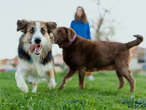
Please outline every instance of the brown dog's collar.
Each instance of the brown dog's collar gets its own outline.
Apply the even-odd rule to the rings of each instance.
[[[76,33],[73,38],[69,43],[68,46],[71,46],[72,44],[75,40],[77,36]]]

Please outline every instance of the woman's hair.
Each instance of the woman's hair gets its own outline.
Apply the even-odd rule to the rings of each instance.
[[[74,16],[75,19],[74,19],[76,22],[79,21],[85,24],[88,22],[86,14],[83,8],[84,7],[78,6],[75,14],[75,18]],[[80,18],[77,14],[77,11],[80,7],[82,11],[82,14]]]

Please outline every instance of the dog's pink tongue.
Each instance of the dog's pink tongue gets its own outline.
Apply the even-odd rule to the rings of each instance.
[[[31,45],[30,48],[30,52],[33,53],[36,47],[36,45]]]
[[[41,48],[39,44],[38,46],[35,47],[37,53],[38,52],[39,52]]]

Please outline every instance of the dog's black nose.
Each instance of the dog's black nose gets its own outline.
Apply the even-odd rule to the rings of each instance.
[[[40,44],[41,40],[40,38],[36,38],[35,41],[36,44]]]

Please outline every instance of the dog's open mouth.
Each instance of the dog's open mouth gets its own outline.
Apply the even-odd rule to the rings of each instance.
[[[42,46],[39,44],[35,44],[30,46],[30,52],[32,53],[36,53],[34,54],[39,55],[41,52]]]

